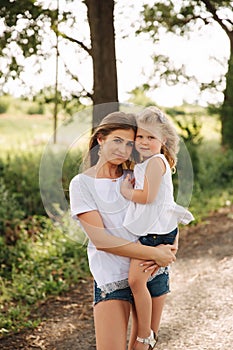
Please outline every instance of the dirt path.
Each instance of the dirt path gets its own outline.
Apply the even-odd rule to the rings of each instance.
[[[201,224],[181,231],[180,247],[177,262],[172,266],[171,279],[171,285],[172,293],[169,294],[164,311],[159,337],[158,350],[233,350],[233,208],[227,208],[216,213]],[[0,340],[0,349],[7,350],[95,350],[94,331],[92,313],[92,285],[90,280],[81,281],[75,289],[60,297],[52,298],[41,306],[37,312],[43,320],[35,330],[29,330]]]

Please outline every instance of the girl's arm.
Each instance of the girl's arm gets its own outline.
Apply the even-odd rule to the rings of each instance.
[[[108,234],[104,227],[102,219],[98,211],[91,211],[77,215],[80,221],[89,238],[98,250],[100,250],[117,255],[133,258],[145,260],[152,260],[156,262],[159,266],[166,266],[176,259],[172,251],[173,247],[172,245],[161,245],[157,247],[151,247],[131,242],[122,238],[118,237]]]
[[[172,252],[176,255],[178,250],[179,244],[179,230],[176,236],[176,238],[173,244]]]
[[[143,189],[134,189],[131,183],[128,175],[121,185],[121,192],[123,196],[127,199],[140,204],[152,203],[155,199],[158,193],[159,188],[161,183],[162,177],[166,170],[164,162],[161,158],[154,158],[150,159],[146,168],[144,180],[144,184]]]

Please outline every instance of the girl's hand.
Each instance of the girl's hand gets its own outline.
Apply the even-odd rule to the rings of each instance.
[[[153,261],[145,261],[139,265],[145,267],[144,271],[145,273],[150,272],[150,275],[153,276],[155,275],[158,270],[159,270],[160,266],[159,266]]]
[[[124,180],[122,182],[120,192],[121,190],[121,193],[125,198],[130,200],[131,196],[132,198],[133,185],[133,181],[130,176],[129,173]]]

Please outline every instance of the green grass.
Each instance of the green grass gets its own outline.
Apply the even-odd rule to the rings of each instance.
[[[4,151],[5,150],[16,150],[18,149],[27,150],[28,147],[34,147],[38,146],[43,145],[52,137],[53,133],[53,122],[52,118],[43,116],[25,116],[21,117],[15,116],[10,116],[4,117],[0,115],[0,130],[1,134],[0,141],[0,149]]]

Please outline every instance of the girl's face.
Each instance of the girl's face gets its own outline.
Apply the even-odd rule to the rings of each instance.
[[[135,143],[135,147],[144,160],[152,156],[161,152],[161,148],[164,141],[161,134],[158,129],[156,131],[154,126],[149,127],[142,124],[139,124],[137,131]]]
[[[111,132],[108,136],[104,137],[99,136],[98,141],[101,150],[100,155],[100,161],[108,162],[115,165],[119,165],[123,163],[128,160],[131,154],[134,144],[135,133],[132,129],[126,130],[122,129],[118,129]]]

